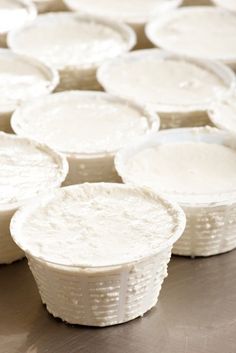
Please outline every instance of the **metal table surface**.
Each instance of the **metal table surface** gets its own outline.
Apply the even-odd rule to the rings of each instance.
[[[6,266],[0,266],[0,353],[159,353],[236,353],[236,250],[226,254],[209,258],[193,259],[173,257],[169,266],[169,274],[163,286],[158,305],[143,317],[122,325],[106,328],[93,328],[67,325],[48,314],[45,308],[41,303],[34,281],[25,260]]]

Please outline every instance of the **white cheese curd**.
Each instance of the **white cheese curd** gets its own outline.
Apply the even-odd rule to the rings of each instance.
[[[16,54],[7,49],[0,49],[0,129],[6,132],[10,132],[10,117],[13,112],[22,102],[41,96],[45,96],[54,90],[58,83],[59,79],[57,72],[44,64],[32,58]]]
[[[116,1],[118,0],[65,0],[65,2],[71,10],[80,12],[91,15],[98,16],[109,19],[109,20],[122,21],[131,26],[136,32],[138,41],[137,46],[140,48],[150,47],[151,44],[146,37],[144,31],[145,24],[152,18],[157,16],[161,16],[163,12],[171,10],[181,5],[182,0],[134,0],[130,1],[122,0]]]
[[[236,95],[234,94],[231,96],[226,98],[226,99],[215,102],[211,107],[208,113],[211,120],[213,124],[219,128],[227,130],[235,134],[236,132]]]
[[[23,253],[19,249],[12,240],[9,233],[9,223],[12,216],[18,207],[23,204],[28,200],[37,196],[41,193],[46,193],[54,188],[59,187],[64,180],[68,170],[68,166],[65,158],[56,153],[45,145],[39,144],[31,140],[4,133],[0,133],[0,224],[0,263],[9,263],[23,257]]]
[[[236,229],[236,147],[234,135],[212,128],[193,128],[191,129],[175,129],[163,131],[120,151],[116,157],[115,164],[119,174],[125,183],[132,183],[139,186],[147,186],[180,203],[186,212],[187,220],[187,226],[182,238],[174,246],[174,253],[182,255],[199,256],[207,256],[231,250],[236,247],[236,239],[235,235]]]
[[[210,0],[217,6],[219,6],[228,10],[236,12],[236,4],[235,0]]]
[[[5,37],[7,33],[11,30],[16,29],[24,25],[33,20],[36,16],[36,9],[33,4],[29,1],[21,0],[0,0],[0,35],[1,39],[0,42],[1,46],[5,46]]]
[[[68,80],[79,79],[79,77],[73,77],[73,75],[86,75],[80,78],[81,81],[88,80],[92,74],[89,70],[94,69],[105,60],[119,55],[131,49],[135,43],[135,35],[131,28],[123,24],[109,22],[101,19],[65,12],[59,13],[51,13],[38,16],[36,20],[29,26],[24,27],[18,31],[12,31],[8,37],[8,43],[11,49],[17,52],[30,55],[43,61],[62,72],[60,77],[68,84]],[[67,72],[69,76],[64,78]]]
[[[172,52],[197,58],[220,60],[236,68],[236,14],[216,7],[191,7],[175,10],[168,14],[163,16],[161,20],[150,22],[146,28],[146,32],[150,40],[157,46]]]
[[[101,176],[99,181],[105,181],[101,178],[112,178],[113,158],[111,161],[111,155],[122,147],[145,135],[152,130],[157,130],[159,126],[159,120],[157,116],[134,104],[127,101],[112,96],[105,93],[71,91],[58,93],[22,106],[14,114],[11,122],[13,130],[18,134],[30,137],[36,140],[47,144],[59,151],[64,153],[70,158],[71,162],[78,165],[77,175],[73,176],[69,174],[67,178],[75,178],[77,182],[86,181],[90,178],[96,178],[99,172],[102,168],[102,160],[106,163],[111,163],[110,171],[111,177],[107,170]],[[85,169],[86,160],[90,167]],[[71,166],[71,174],[76,174]],[[94,160],[90,160],[93,156]]]
[[[149,49],[151,50],[138,51],[126,55],[104,64],[98,71],[97,76],[100,83],[108,92],[141,102],[146,105],[151,107],[161,114],[163,119],[162,123],[170,126],[178,122],[181,126],[188,123],[190,125],[199,123],[198,118],[194,119],[194,113],[201,112],[206,115],[206,109],[209,105],[209,103],[229,93],[235,86],[235,77],[233,72],[222,64],[205,61],[194,60],[176,56],[157,49]]]
[[[147,189],[126,186],[121,184],[112,184],[106,183],[90,184],[84,184],[60,189],[19,210],[11,221],[11,232],[14,239],[19,246],[26,251],[30,268],[39,287],[42,300],[46,305],[49,312],[65,321],[71,323],[94,326],[107,326],[125,322],[142,315],[156,304],[163,280],[167,275],[167,268],[173,243],[179,238],[183,231],[185,224],[184,214],[180,208]]]

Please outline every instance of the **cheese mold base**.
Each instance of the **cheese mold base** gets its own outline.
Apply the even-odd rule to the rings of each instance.
[[[172,245],[182,234],[185,224],[185,217],[183,212],[177,205],[166,200],[149,190],[141,188],[130,187],[122,184],[96,183],[90,184],[84,184],[63,188],[42,198],[33,204],[24,207],[16,213],[11,222],[11,233],[14,240],[26,252],[30,268],[36,280],[42,300],[46,305],[49,312],[69,323],[94,326],[107,326],[125,322],[142,315],[156,304],[162,283],[167,274],[167,265],[170,258]],[[61,215],[62,206],[64,210]]]
[[[230,251],[236,247],[236,191],[235,187],[236,147],[234,136],[226,132],[207,127],[209,128],[177,129],[162,131],[118,152],[115,161],[116,168],[124,183],[147,186],[178,202],[185,211],[187,220],[186,228],[182,236],[173,247],[173,254],[192,256],[208,256]]]

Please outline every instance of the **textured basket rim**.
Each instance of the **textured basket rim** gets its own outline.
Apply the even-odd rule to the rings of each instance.
[[[0,48],[0,57],[2,56],[7,57],[11,57],[16,59],[16,61],[19,60],[32,67],[36,68],[39,72],[44,75],[46,80],[48,80],[49,83],[45,89],[45,93],[44,96],[50,94],[56,87],[59,83],[59,75],[57,71],[46,64],[38,60],[26,55],[15,53],[10,50],[6,48]],[[0,114],[12,114],[17,107],[17,103],[13,103],[11,108],[1,108],[0,106]]]
[[[120,103],[135,109],[140,112],[140,117],[144,116],[149,123],[149,127],[147,131],[144,135],[145,136],[154,131],[158,131],[160,127],[160,119],[158,115],[150,109],[146,108],[141,105],[130,100],[121,98],[104,92],[92,91],[80,91],[73,90],[69,91],[66,91],[55,93],[46,97],[49,102],[52,99],[58,100],[60,103],[60,96],[62,100],[67,98],[65,97],[82,97],[84,96],[92,99],[98,97],[100,97],[109,102]],[[39,98],[21,105],[13,114],[11,120],[11,126],[14,132],[18,135],[30,138],[35,138],[24,132],[24,128],[21,127],[22,118],[24,115],[24,110],[30,107],[34,106],[34,101],[36,104],[39,102],[46,105],[45,98]],[[105,155],[113,155],[117,152],[117,148],[116,150],[110,149],[112,150],[103,150],[91,152],[74,152],[70,151],[60,150],[60,152],[64,154],[68,157],[75,158],[82,158],[101,157]],[[53,148],[57,150],[54,146]]]
[[[234,135],[220,129],[209,127],[203,127],[201,128],[180,128],[164,130],[158,132],[141,139],[134,144],[122,149],[116,154],[114,162],[117,173],[125,183],[139,186],[150,187],[149,185],[145,184],[136,183],[134,179],[126,170],[126,162],[134,154],[146,147],[155,146],[161,143],[166,143],[168,139],[167,136],[177,136],[176,140],[182,141],[182,135],[187,134],[192,135],[192,139],[190,138],[186,139],[186,141],[200,141],[201,136],[208,136],[212,135],[212,139],[217,140],[217,137],[228,140],[235,147],[231,147],[236,150],[236,141]],[[234,203],[236,203],[236,189],[224,192],[218,194],[218,199],[213,201],[211,199],[216,193],[195,194],[183,193],[179,193],[176,191],[158,190],[158,187],[152,187],[158,192],[160,192],[170,199],[178,200],[177,202],[184,207],[213,207],[227,205]],[[215,142],[220,144],[219,142]]]
[[[130,63],[148,58],[155,58],[158,60],[169,59],[173,59],[177,61],[185,61],[206,70],[207,71],[213,73],[217,77],[221,79],[228,88],[225,91],[224,95],[231,93],[236,87],[236,80],[234,71],[221,62],[203,59],[199,59],[191,58],[185,55],[178,55],[161,49],[153,48],[151,49],[139,50],[131,52],[110,60],[100,66],[97,71],[97,79],[101,86],[108,92],[112,94],[116,93],[105,76],[109,76],[109,70],[125,62]],[[151,108],[159,113],[171,113],[175,114],[184,113],[192,113],[206,111],[213,100],[213,98],[205,103],[193,104],[174,104],[152,103],[145,102],[145,105],[150,106]],[[122,93],[118,95],[129,100],[130,98]]]
[[[10,227],[11,236],[15,242],[27,255],[44,263],[64,268],[75,269],[111,269],[115,267],[120,267],[134,264],[157,255],[175,243],[183,233],[186,223],[186,218],[184,213],[178,204],[167,199],[149,188],[132,186],[128,185],[112,183],[85,183],[64,187],[53,191],[48,195],[44,195],[36,198],[31,202],[21,207],[14,215],[11,220]],[[90,187],[106,189],[110,189],[114,188],[130,190],[143,194],[157,201],[161,201],[167,207],[171,208],[173,213],[173,224],[176,224],[173,228],[172,235],[165,241],[154,251],[129,261],[120,262],[107,265],[96,266],[90,265],[86,265],[78,263],[73,265],[54,262],[49,260],[43,256],[35,256],[32,251],[21,244],[21,241],[17,238],[21,236],[21,228],[23,225],[24,221],[32,212],[36,212],[38,207],[43,204],[44,201],[48,201],[61,192],[65,190],[79,188],[83,188],[85,187]]]
[[[137,42],[137,38],[135,33],[133,29],[129,26],[124,23],[115,21],[111,21],[97,16],[91,16],[73,12],[60,11],[62,12],[51,12],[43,14],[40,14],[34,22],[19,29],[10,32],[7,37],[7,43],[10,49],[18,53],[24,53],[24,50],[17,48],[17,36],[35,25],[37,21],[41,21],[50,22],[50,19],[56,18],[74,19],[80,21],[91,22],[106,26],[113,29],[121,34],[127,47],[122,52],[127,52],[131,50],[135,46]],[[90,69],[96,69],[104,61],[108,59],[104,58],[103,60],[95,61],[91,63],[87,64],[80,64],[76,65],[70,64],[63,65],[57,70],[61,71],[72,70],[72,69],[84,71]]]
[[[170,51],[175,54],[180,55],[185,53],[173,47],[170,49],[168,45],[163,44],[163,41],[158,39],[155,33],[156,30],[165,26],[173,18],[178,18],[185,14],[187,15],[191,13],[209,12],[209,16],[213,12],[226,13],[230,12],[220,7],[208,6],[189,6],[187,7],[181,7],[163,15],[162,19],[156,19],[149,21],[145,27],[145,33],[147,37],[154,45],[162,48],[165,50]],[[236,63],[236,55],[227,56],[221,55],[223,56],[212,58],[221,61],[228,65]],[[191,51],[187,56],[193,57],[197,59],[209,59],[209,58],[196,55],[191,55]],[[235,14],[232,11],[231,14]]]
[[[2,137],[6,137],[10,139],[15,140],[22,141],[23,143],[27,143],[42,150],[53,157],[53,158],[57,164],[58,168],[58,174],[55,179],[55,181],[51,184],[51,188],[58,188],[65,179],[68,173],[69,168],[68,163],[65,156],[57,152],[45,144],[40,143],[35,141],[35,140],[24,137],[16,136],[18,135],[8,134],[4,132],[0,132],[0,138]],[[35,198],[35,196],[32,196],[32,198],[28,198],[24,199],[14,202],[10,203],[0,204],[0,212],[6,212],[15,211],[26,202],[30,202],[30,200]]]

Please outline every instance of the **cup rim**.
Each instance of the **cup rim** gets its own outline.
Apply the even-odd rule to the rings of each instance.
[[[160,194],[155,192],[149,188],[115,183],[85,183],[81,184],[73,185],[54,190],[48,195],[42,195],[34,199],[33,202],[28,203],[19,208],[11,219],[10,228],[11,235],[14,241],[28,256],[43,262],[43,263],[70,269],[106,269],[108,270],[117,267],[121,267],[135,264],[139,262],[153,257],[172,246],[180,237],[183,233],[186,223],[186,218],[184,212],[177,203],[169,200]],[[20,240],[17,239],[21,232],[21,228],[24,222],[31,213],[37,212],[37,208],[44,203],[43,202],[51,199],[59,193],[65,190],[86,187],[100,188],[111,189],[113,188],[124,189],[136,192],[163,203],[167,207],[172,210],[173,217],[172,221],[174,225],[171,236],[159,246],[159,248],[155,250],[129,261],[123,261],[107,265],[87,265],[79,263],[71,265],[72,264],[64,264],[49,260],[43,256],[35,256],[32,251],[21,244]]]
[[[36,19],[31,23],[19,29],[14,30],[10,32],[7,36],[7,42],[8,46],[13,52],[20,53],[24,53],[24,49],[20,49],[17,44],[17,36],[32,27],[34,27],[37,21],[41,23],[47,22],[51,22],[52,19],[57,18],[59,21],[61,17],[69,20],[74,19],[78,21],[91,22],[99,24],[111,28],[122,35],[123,39],[124,39],[125,47],[122,52],[127,52],[134,48],[137,43],[137,37],[134,30],[131,27],[124,23],[116,21],[112,21],[96,16],[92,16],[74,12],[60,11],[62,12],[51,12],[38,15]],[[102,60],[96,60],[90,63],[86,64],[79,64],[75,65],[71,64],[64,64],[57,68],[58,71],[75,70],[81,70],[81,71],[97,69],[101,62],[106,61],[107,57]]]
[[[166,51],[170,51],[174,54],[179,55],[184,55],[198,59],[214,60],[222,61],[224,63],[228,65],[232,65],[236,63],[236,55],[232,55],[222,56],[211,58],[204,56],[191,54],[191,52],[187,54],[181,50],[171,47],[170,49],[168,45],[163,44],[163,41],[160,42],[155,33],[157,29],[162,28],[166,24],[171,21],[171,19],[180,17],[184,14],[207,12],[211,13],[213,12],[226,13],[230,12],[220,7],[208,6],[189,6],[187,7],[181,7],[167,13],[163,14],[162,18],[158,19],[154,19],[148,22],[145,27],[145,33],[147,37],[155,46],[160,47]],[[236,16],[232,11],[231,14]]]
[[[109,81],[106,77],[109,73],[110,69],[124,62],[131,62],[142,60],[146,58],[157,58],[157,60],[171,59],[182,61],[182,60],[195,65],[212,73],[217,77],[221,79],[228,88],[226,89],[224,94],[226,95],[230,94],[236,87],[236,78],[233,70],[228,67],[224,64],[220,62],[211,60],[190,58],[190,57],[183,55],[179,55],[157,48],[152,48],[150,49],[146,49],[138,50],[124,54],[120,56],[105,62],[97,69],[97,79],[100,85],[109,93],[114,94],[116,93],[109,83]],[[175,104],[151,103],[143,102],[144,105],[159,113],[170,113],[174,114],[183,113],[194,113],[200,111],[206,111],[213,100],[213,98],[206,103],[184,104]],[[118,95],[126,99],[132,99],[127,95],[123,95],[122,93]],[[136,101],[140,101],[137,98]]]
[[[48,95],[56,88],[59,83],[59,75],[57,70],[51,67],[37,59],[35,59],[27,55],[19,54],[11,51],[10,49],[6,48],[0,48],[0,57],[2,56],[7,57],[11,57],[16,59],[16,61],[19,60],[25,63],[30,66],[35,68],[44,75],[46,80],[48,80],[48,84],[45,88],[45,93],[42,95],[44,96]],[[0,114],[12,114],[18,106],[17,102],[15,102],[8,108],[0,108]]]
[[[0,138],[2,137],[6,137],[15,140],[22,141],[23,143],[27,143],[32,146],[36,147],[44,151],[48,154],[51,155],[57,164],[59,169],[58,168],[58,173],[55,179],[55,180],[50,187],[51,189],[60,187],[60,186],[65,179],[67,175],[69,170],[69,166],[66,157],[52,149],[48,145],[40,143],[32,139],[11,134],[6,133],[1,131],[0,134]],[[1,205],[0,203],[0,213],[2,212],[6,212],[15,211],[20,207],[26,202],[31,202],[29,201],[35,199],[35,196],[33,196],[28,198],[19,200],[14,202],[8,202]]]
[[[145,136],[154,131],[158,131],[160,127],[160,119],[158,115],[150,109],[146,108],[139,104],[130,100],[121,98],[110,94],[105,92],[95,91],[84,91],[72,90],[68,91],[58,92],[47,96],[46,100],[49,101],[53,99],[57,100],[63,97],[66,101],[66,97],[81,97],[85,96],[92,99],[93,98],[100,97],[109,102],[117,102],[133,108],[139,112],[140,112],[140,117],[144,116],[149,124],[149,127],[147,131],[144,135]],[[45,97],[41,97],[21,105],[13,114],[11,118],[11,126],[13,130],[17,135],[26,137],[31,138],[35,138],[26,133],[20,124],[21,120],[24,115],[24,110],[28,108],[33,106],[39,102],[46,105]],[[76,152],[63,150],[59,150],[59,152],[64,154],[68,157],[74,158],[93,157],[101,157],[105,155],[115,155],[118,149],[112,149],[108,151],[104,149],[97,152]],[[52,149],[58,150],[54,145]],[[137,136],[135,140],[139,138]]]
[[[222,144],[227,141],[231,148],[236,149],[236,140],[234,135],[228,132],[211,127],[196,127],[194,128],[179,128],[164,130],[151,134],[145,138],[141,139],[134,144],[122,149],[116,154],[114,162],[117,173],[122,179],[124,183],[135,185],[144,186],[151,188],[150,185],[135,182],[134,178],[126,171],[126,163],[129,158],[133,158],[131,156],[144,148],[158,145],[161,143],[167,143],[169,138],[176,138],[176,141],[191,141],[200,142],[202,137],[204,142]],[[236,189],[219,193],[186,193],[173,190],[161,190],[156,187],[152,186],[157,192],[160,192],[168,198],[172,199],[179,203],[183,207],[208,207],[227,206],[236,203]],[[218,195],[217,200],[212,200],[212,195]],[[211,138],[211,142],[206,139]]]

